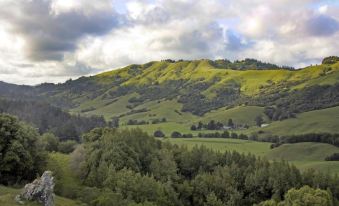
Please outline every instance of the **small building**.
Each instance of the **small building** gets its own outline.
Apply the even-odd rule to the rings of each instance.
[[[269,126],[269,124],[262,124],[261,127],[262,128]]]

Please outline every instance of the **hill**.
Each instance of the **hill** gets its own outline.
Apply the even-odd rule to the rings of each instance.
[[[279,161],[284,160],[296,166],[300,169],[304,171],[308,169],[313,169],[317,171],[328,172],[332,174],[339,174],[339,163],[336,161],[325,161],[325,158],[335,153],[339,153],[339,148],[329,144],[308,142],[291,144],[285,144],[273,149],[270,149],[270,143],[235,139],[209,138],[170,138],[172,139],[164,140],[180,146],[185,146],[190,149],[195,148],[193,147],[203,145],[214,150],[221,152],[230,151],[234,151],[245,154],[249,153],[266,158],[265,159]]]
[[[272,135],[289,135],[307,133],[322,133],[326,132],[333,133],[338,133],[339,131],[338,127],[339,117],[339,107],[333,107],[331,108],[311,111],[299,114],[294,118],[288,119],[281,121],[277,121],[273,122],[268,126],[264,128],[258,128],[253,131],[260,131],[264,132],[263,136]]]
[[[337,132],[336,128],[330,128],[321,123],[313,127],[308,123],[310,112],[339,106],[339,61],[323,61],[323,64],[296,70],[285,68],[251,59],[240,61],[231,62],[227,60],[204,60],[181,61],[168,60],[151,62],[141,65],[131,65],[123,68],[102,73],[94,76],[84,77],[74,80],[69,80],[62,84],[51,84],[47,83],[31,87],[1,83],[0,96],[13,99],[44,101],[75,114],[87,116],[97,115],[102,116],[108,121],[119,122],[121,126],[134,124],[149,131],[154,131],[154,128],[163,127],[169,131],[166,125],[173,128],[183,128],[183,131],[189,131],[190,126],[200,121],[205,122],[213,120],[225,123],[230,119],[234,119],[239,125],[247,125],[251,127],[249,131],[255,131],[255,118],[261,116],[265,122],[272,125],[263,131],[280,134],[281,128],[290,128],[298,122],[298,129],[293,129],[288,131],[300,133],[308,132],[308,128],[317,128],[322,131],[328,129],[332,132]],[[322,119],[329,118],[328,122],[334,122],[331,117],[324,113]]]

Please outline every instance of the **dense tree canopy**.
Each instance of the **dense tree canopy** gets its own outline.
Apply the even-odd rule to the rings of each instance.
[[[309,170],[303,174],[299,170],[285,162],[270,162],[251,155],[246,155],[233,152],[220,153],[203,147],[195,147],[190,150],[186,148],[172,145],[165,141],[159,141],[138,129],[124,130],[103,128],[93,130],[84,136],[84,147],[76,154],[77,167],[84,184],[92,188],[96,187],[101,191],[95,196],[92,205],[112,205],[112,200],[122,206],[129,205],[193,206],[206,206],[237,205],[248,206],[272,199],[266,205],[280,204],[279,201],[295,201],[304,194],[316,195],[325,204],[327,200],[337,199],[339,195],[339,178]],[[330,191],[328,195],[317,190],[313,193],[313,188],[318,188]],[[308,184],[312,189],[290,190],[294,188],[298,188]],[[88,194],[97,194],[94,188]]]
[[[334,206],[332,195],[329,191],[318,189],[314,189],[308,186],[303,186],[302,188],[298,189],[293,188],[288,191],[285,196],[285,200],[281,202],[278,202],[274,200],[271,200],[260,203],[258,206]]]
[[[34,179],[38,173],[40,173],[42,168],[45,166],[45,157],[44,153],[39,144],[38,139],[39,135],[36,130],[27,125],[23,123],[18,121],[15,117],[8,115],[0,114],[0,184],[9,184],[20,183],[23,181]]]

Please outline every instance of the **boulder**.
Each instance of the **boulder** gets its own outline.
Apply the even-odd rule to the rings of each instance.
[[[20,204],[23,204],[25,200],[32,201],[37,201],[43,205],[46,206],[54,206],[54,178],[51,171],[45,171],[41,177],[34,180],[32,183],[26,184],[21,194],[16,196],[15,200]]]

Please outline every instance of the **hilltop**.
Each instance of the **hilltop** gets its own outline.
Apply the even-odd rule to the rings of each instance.
[[[225,123],[231,118],[236,120],[238,125],[255,126],[255,118],[260,115],[266,123],[279,121],[273,125],[276,131],[281,120],[289,120],[298,117],[306,112],[321,110],[339,105],[339,61],[334,57],[324,58],[323,64],[296,70],[250,59],[232,62],[225,60],[195,60],[189,61],[183,60],[175,61],[171,60],[155,61],[140,65],[131,65],[123,68],[102,73],[94,76],[84,77],[74,80],[69,80],[62,84],[51,84],[47,83],[32,87],[1,83],[1,97],[38,101],[44,101],[69,111],[74,114],[79,114],[87,116],[96,115],[104,116],[107,121],[119,121],[121,125],[138,125],[151,132],[160,127],[171,128],[177,127],[188,132],[190,125],[194,123],[215,120]],[[307,118],[300,123],[307,122]]]

